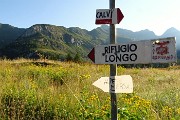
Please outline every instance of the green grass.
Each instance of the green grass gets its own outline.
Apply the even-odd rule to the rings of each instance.
[[[40,61],[35,61],[19,59],[14,61],[2,60],[0,62],[0,119],[5,120],[32,120],[38,119],[47,120],[83,120],[87,119],[92,120],[106,120],[110,119],[110,97],[109,93],[105,93],[99,89],[92,85],[92,83],[102,77],[109,76],[109,65],[97,65],[85,63],[78,64],[65,62],[49,61],[45,64]],[[131,68],[133,69],[126,69],[118,66],[118,75],[132,75],[134,86],[134,92],[131,94],[117,94],[118,108],[118,119],[125,120],[176,120],[180,119],[180,70],[179,66],[162,69],[149,68],[141,69]]]

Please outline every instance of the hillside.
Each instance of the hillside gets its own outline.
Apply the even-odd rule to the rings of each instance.
[[[3,45],[4,46],[8,44],[18,38],[18,37],[24,33],[25,29],[24,28],[20,28],[14,27],[10,25],[6,24],[1,24],[0,22],[0,49]]]
[[[45,57],[49,59],[61,60],[65,60],[68,54],[74,57],[76,54],[80,54],[82,58],[87,59],[87,55],[90,50],[95,46],[101,44],[109,44],[109,26],[103,25],[97,28],[90,31],[76,27],[64,28],[66,27],[46,24],[38,24],[34,25],[29,28],[25,29],[17,28],[9,25],[1,24],[0,25],[0,57],[4,57],[12,59],[21,57],[28,58],[36,58]],[[158,38],[163,37],[167,37],[176,36],[177,48],[180,49],[180,33],[177,29],[173,28],[168,29],[162,36],[155,35],[153,31],[145,30],[134,32],[129,30],[117,28],[117,32],[116,37],[117,43],[122,43],[134,40],[146,40]],[[178,52],[178,56],[180,56],[179,53],[179,49]]]
[[[158,36],[152,31],[151,31],[147,29],[139,31],[133,32],[134,31],[119,28],[118,27],[116,31],[117,31],[116,35],[119,36],[123,37],[119,39],[117,37],[117,42],[120,43],[126,42],[130,40],[136,41],[143,40],[147,40],[159,38],[172,37],[176,37],[176,46],[179,51],[180,47],[180,31],[173,27],[168,29],[162,34],[163,35]],[[109,27],[106,25],[102,25],[101,28],[106,31],[109,31]],[[123,40],[123,39],[127,39],[128,40]]]
[[[74,28],[68,29],[63,27],[59,27],[51,25],[46,25],[42,24],[40,25],[34,25],[26,30],[23,35],[22,35],[14,41],[8,45],[3,48],[2,51],[1,55],[4,55],[9,58],[25,57],[29,57],[35,52],[37,52],[44,55],[49,57],[49,59],[58,59],[63,58],[66,54],[67,53],[75,54],[77,52],[81,52],[82,55],[85,55],[87,48],[91,45],[90,41],[91,37],[86,34],[84,35],[83,30],[77,28],[73,29]]]
[[[100,27],[95,29],[91,31],[89,31],[76,27],[66,28],[62,26],[57,26],[45,24],[36,24],[38,25],[34,25],[26,30],[22,35],[9,44],[5,46],[1,49],[0,56],[5,56],[12,59],[20,57],[31,58],[32,58],[38,54],[45,56],[49,59],[59,59],[64,60],[67,55],[68,54],[72,54],[70,55],[75,56],[76,54],[80,54],[82,58],[86,58],[87,54],[95,45],[102,44],[107,44],[109,40],[108,41],[109,38],[108,31],[107,31]],[[119,37],[117,38],[123,40],[127,41],[130,39]]]

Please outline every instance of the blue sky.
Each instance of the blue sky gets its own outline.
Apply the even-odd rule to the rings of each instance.
[[[91,30],[99,26],[100,25],[95,25],[96,9],[109,9],[109,0],[0,0],[0,23],[9,24],[18,27],[23,28],[27,28],[35,24],[50,24],[59,26],[72,27],[79,27],[84,29]],[[128,30],[137,31],[147,29],[154,31],[157,35],[161,35],[167,28],[174,27],[180,30],[180,0],[116,0],[116,8],[120,8],[124,15],[124,18],[120,24],[116,25],[117,28],[130,29]]]

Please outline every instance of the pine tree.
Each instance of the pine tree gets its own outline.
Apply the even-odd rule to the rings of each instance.
[[[77,53],[74,58],[74,62],[82,62],[82,59],[79,53]]]
[[[73,61],[73,58],[71,54],[69,52],[66,57],[66,61]]]

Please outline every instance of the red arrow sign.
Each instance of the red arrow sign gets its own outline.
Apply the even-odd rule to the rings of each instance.
[[[99,24],[119,24],[120,22],[124,17],[124,16],[119,8],[115,8],[113,9],[97,9],[96,12],[96,22],[94,23]]]
[[[124,16],[119,8],[117,10],[117,23],[119,24],[124,17]]]
[[[94,48],[93,48],[88,55],[88,56],[95,64],[95,52]]]

